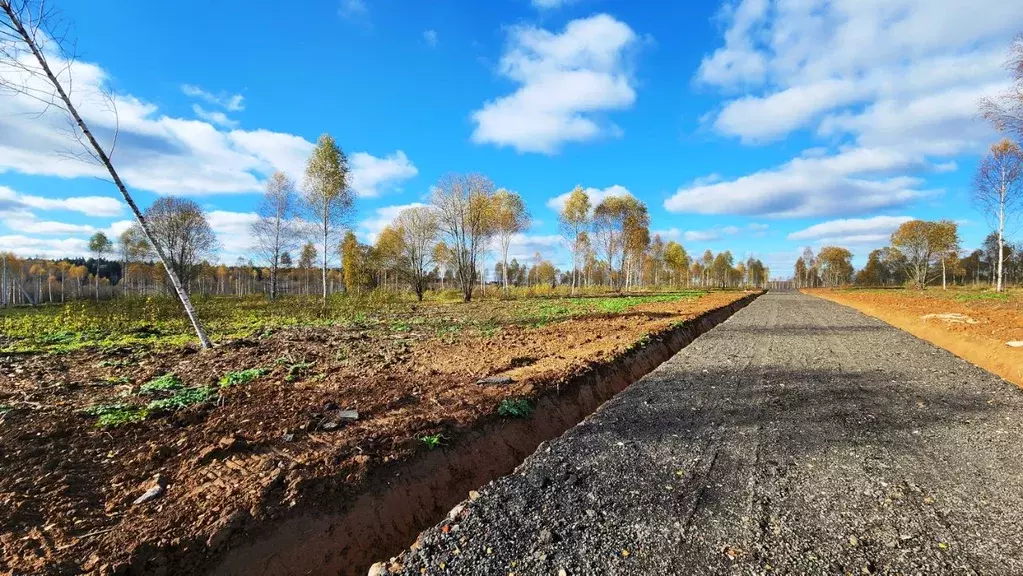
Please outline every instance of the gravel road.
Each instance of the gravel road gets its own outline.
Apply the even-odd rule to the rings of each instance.
[[[405,574],[886,574],[1023,574],[1023,391],[940,349],[849,308],[797,293],[772,293],[762,297],[696,341],[564,435],[544,445],[512,474],[487,485],[451,519],[423,533],[418,542],[398,559]]]

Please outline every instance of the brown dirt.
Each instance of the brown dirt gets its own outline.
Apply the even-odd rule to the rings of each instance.
[[[587,316],[536,328],[506,326],[494,336],[443,336],[389,331],[371,332],[336,328],[305,328],[280,331],[263,338],[228,342],[207,353],[188,348],[165,351],[76,352],[64,355],[13,355],[0,358],[0,404],[14,408],[0,416],[0,573],[24,574],[198,573],[212,566],[217,556],[244,542],[249,534],[309,510],[337,510],[371,488],[366,482],[373,470],[390,469],[428,450],[418,437],[441,432],[449,443],[497,419],[496,406],[505,397],[538,397],[596,364],[621,356],[645,336],[738,300],[744,293],[712,293],[697,300],[641,305],[623,314]],[[101,431],[80,409],[99,403],[117,401],[118,394],[167,371],[176,373],[188,385],[215,385],[222,373],[261,366],[274,367],[271,373],[251,383],[223,390],[219,402],[136,424]],[[275,364],[280,357],[314,364],[295,382],[285,382],[287,367]],[[338,409],[358,409],[360,420],[331,430],[323,429]],[[140,505],[132,504],[159,476],[164,495]],[[479,386],[476,379],[497,374],[513,376],[511,386]],[[128,360],[125,367],[99,367],[101,361]],[[111,384],[103,378],[128,377],[135,384]]]
[[[1005,300],[968,299],[971,292],[941,291],[934,289],[922,292],[911,290],[871,290],[867,291],[814,289],[805,292],[856,309],[945,349],[970,362],[1023,388],[1023,348],[1008,347],[1006,343],[1010,341],[1023,341],[1023,300],[1013,296]],[[955,298],[960,293],[967,298],[961,301]]]

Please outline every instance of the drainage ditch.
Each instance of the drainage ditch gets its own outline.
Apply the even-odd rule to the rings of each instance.
[[[592,367],[537,400],[533,416],[527,420],[504,420],[472,431],[441,450],[434,451],[414,460],[382,469],[373,474],[366,484],[376,487],[357,498],[341,514],[326,514],[308,511],[286,519],[250,542],[228,551],[211,573],[217,576],[319,574],[365,575],[371,564],[394,556],[413,542],[420,531],[440,521],[451,508],[466,498],[467,493],[513,471],[539,444],[557,437],[595,411],[601,404],[631,385],[697,338],[754,300],[759,294],[753,294],[652,336],[649,342],[610,362]]]

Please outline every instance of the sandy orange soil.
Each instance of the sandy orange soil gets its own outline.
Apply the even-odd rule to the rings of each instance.
[[[924,291],[895,289],[885,290],[856,290],[812,289],[804,292],[856,309],[945,349],[974,364],[1023,387],[1023,347],[1011,347],[1008,342],[1023,342],[1023,295],[1011,291],[1003,295],[972,290],[931,288]]]

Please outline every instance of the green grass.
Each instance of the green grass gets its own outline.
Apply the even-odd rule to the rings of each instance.
[[[264,368],[253,368],[245,370],[229,372],[222,377],[219,382],[219,387],[224,388],[249,383],[269,373],[271,370]]]
[[[152,401],[147,404],[146,409],[152,412],[172,412],[185,409],[211,400],[217,397],[218,393],[214,388],[206,386],[184,388],[177,391],[172,395],[166,398]]]
[[[185,388],[178,376],[172,373],[168,373],[157,377],[142,385],[139,390],[139,395],[154,395],[163,392],[173,392]]]
[[[148,415],[148,411],[146,408],[131,404],[121,403],[115,404],[101,404],[92,406],[83,410],[83,414],[97,418],[96,426],[100,428],[110,428],[143,421]]]
[[[301,379],[305,372],[314,365],[312,362],[299,362],[289,365],[288,368],[287,373],[284,380],[288,382],[293,382]]]
[[[330,296],[325,308],[316,297],[288,296],[271,303],[263,296],[193,296],[193,304],[214,342],[245,337],[259,338],[285,328],[339,326],[358,331],[417,332],[454,338],[467,329],[491,337],[507,325],[538,326],[586,315],[622,313],[642,304],[699,298],[706,292],[689,290],[666,293],[631,295],[591,295],[567,296],[567,288],[556,291],[521,289],[512,290],[512,297],[504,297],[497,289],[488,289],[488,297],[468,303],[458,302],[454,290],[428,294],[427,301],[417,305],[409,294],[376,290],[360,296],[340,294]],[[21,352],[65,353],[83,348],[108,350],[177,348],[197,343],[191,326],[181,313],[178,301],[168,296],[118,298],[105,301],[80,300],[61,304],[0,309],[0,353]],[[100,361],[100,367],[120,368],[132,363],[130,359]]]
[[[442,445],[444,438],[442,434],[438,433],[431,435],[425,435],[420,437],[419,440],[426,445],[428,449],[433,450]]]
[[[137,397],[141,399],[158,397],[142,404],[132,401],[131,393],[127,394],[125,402],[95,405],[82,410],[83,414],[96,418],[96,426],[100,428],[108,428],[141,422],[154,415],[171,413],[214,400],[220,395],[215,388],[207,386],[186,387],[176,375],[169,373],[153,379],[141,386]]]
[[[533,408],[527,399],[503,399],[498,407],[498,414],[503,417],[522,418],[529,418],[532,414]]]
[[[955,294],[955,299],[960,302],[981,301],[1010,301],[1010,294],[1005,292],[965,292]]]

